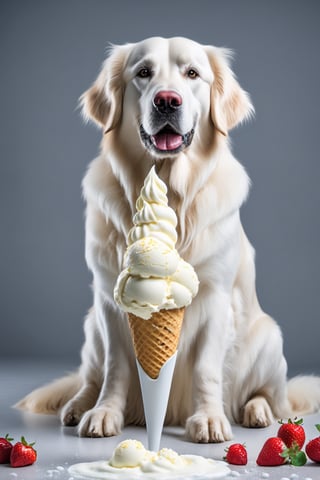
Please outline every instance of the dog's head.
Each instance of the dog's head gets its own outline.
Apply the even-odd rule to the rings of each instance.
[[[202,143],[218,134],[226,136],[228,131],[249,116],[253,111],[248,94],[240,87],[229,66],[230,51],[210,46],[203,46],[193,41],[179,37],[168,39],[154,37],[135,44],[113,47],[110,55],[104,64],[100,74],[94,84],[82,97],[83,110],[86,117],[93,120],[101,126],[106,134],[114,130],[121,132],[121,140],[130,142],[131,148],[146,152],[156,159],[174,157],[197,142]]]

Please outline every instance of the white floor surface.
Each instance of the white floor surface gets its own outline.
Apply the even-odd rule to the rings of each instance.
[[[0,480],[69,480],[68,467],[74,463],[106,459],[110,457],[113,450],[120,441],[127,438],[134,438],[140,440],[146,445],[146,432],[144,428],[128,427],[123,430],[121,436],[101,439],[79,438],[74,427],[61,427],[59,419],[53,416],[26,414],[11,408],[14,403],[34,388],[62,375],[70,369],[70,365],[51,364],[31,362],[11,362],[0,359],[0,437],[8,433],[18,441],[23,434],[29,442],[35,441],[38,454],[38,460],[34,465],[15,469],[5,465],[0,465]],[[320,480],[320,465],[309,462],[303,467],[282,466],[278,467],[258,467],[255,462],[259,451],[267,438],[271,436],[275,436],[279,425],[275,424],[265,429],[246,429],[235,425],[233,429],[234,437],[232,442],[221,444],[195,444],[186,440],[183,429],[172,427],[164,429],[161,446],[171,448],[180,453],[195,454],[219,460],[225,455],[224,449],[231,443],[245,443],[248,451],[249,461],[248,465],[244,467],[232,467],[228,480],[235,478],[257,480],[263,479],[274,480]],[[304,425],[308,439],[314,438],[317,434],[314,424],[320,423],[320,414],[304,417]]]

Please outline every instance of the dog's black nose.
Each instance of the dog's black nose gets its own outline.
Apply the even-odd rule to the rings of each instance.
[[[177,93],[173,91],[159,91],[156,95],[153,102],[157,110],[162,113],[169,113],[176,110],[177,109],[182,105],[182,97]]]

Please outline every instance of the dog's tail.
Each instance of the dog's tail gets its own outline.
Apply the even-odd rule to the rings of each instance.
[[[293,415],[297,416],[301,416],[318,412],[320,409],[320,377],[309,375],[311,376],[298,376],[291,379],[288,383],[288,397],[291,408]]]
[[[57,414],[66,403],[78,392],[81,387],[81,378],[79,373],[75,372],[54,381],[33,391],[16,403],[13,407],[30,412],[44,414]]]

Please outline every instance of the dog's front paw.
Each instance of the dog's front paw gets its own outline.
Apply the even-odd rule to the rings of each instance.
[[[186,433],[191,440],[198,443],[216,443],[231,440],[233,436],[232,433],[231,426],[227,418],[224,414],[216,415],[209,415],[205,413],[197,413],[190,417],[189,417],[186,423]]]
[[[96,407],[86,412],[83,416],[81,420],[78,428],[78,432],[80,436],[85,437],[107,437],[121,434],[121,430],[123,423],[123,417],[122,413],[115,409],[104,407]]]

